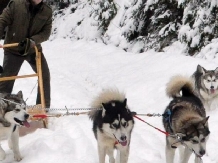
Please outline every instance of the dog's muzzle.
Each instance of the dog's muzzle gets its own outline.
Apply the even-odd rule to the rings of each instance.
[[[24,117],[25,120],[23,121],[19,120],[18,118],[14,118],[15,121],[22,126],[24,126],[28,128],[29,126],[30,128],[30,125],[28,121],[27,120],[29,118],[29,114],[25,114]]]
[[[119,142],[122,146],[126,146],[127,144],[127,137],[123,135],[122,137],[121,135]]]

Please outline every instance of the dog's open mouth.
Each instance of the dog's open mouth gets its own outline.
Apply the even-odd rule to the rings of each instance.
[[[215,89],[210,89],[211,94],[214,94],[215,93]]]
[[[119,141],[119,142],[122,146],[126,146],[127,144],[127,140],[125,141]]]
[[[30,128],[30,125],[28,121],[27,120],[23,121],[20,120],[16,118],[13,119],[19,124],[28,128],[29,126]]]

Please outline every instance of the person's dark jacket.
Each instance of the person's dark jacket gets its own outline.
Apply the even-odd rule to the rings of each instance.
[[[40,7],[34,17],[31,19],[30,5],[29,0],[11,0],[8,5],[0,16],[0,38],[2,37],[5,27],[9,26],[6,35],[4,44],[17,43],[18,43],[26,38],[30,38],[35,41],[37,47],[40,51],[42,49],[41,44],[39,44],[49,39],[50,34],[52,26],[52,9],[46,4],[42,2],[41,3]],[[5,48],[5,51],[8,51],[12,53],[19,54],[19,50],[18,47],[14,47],[16,48]],[[34,48],[31,48],[29,52],[30,53],[36,52]]]

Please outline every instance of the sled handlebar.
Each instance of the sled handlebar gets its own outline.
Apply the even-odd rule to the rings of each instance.
[[[2,48],[15,47],[19,45],[19,43],[13,43],[11,44],[4,44],[2,47]]]

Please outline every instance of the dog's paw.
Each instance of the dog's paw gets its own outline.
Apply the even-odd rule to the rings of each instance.
[[[14,155],[14,160],[19,162],[20,160],[21,162],[22,158],[20,154],[16,154],[18,155]]]
[[[4,160],[6,156],[5,152],[3,151],[4,150],[0,151],[0,161]]]

